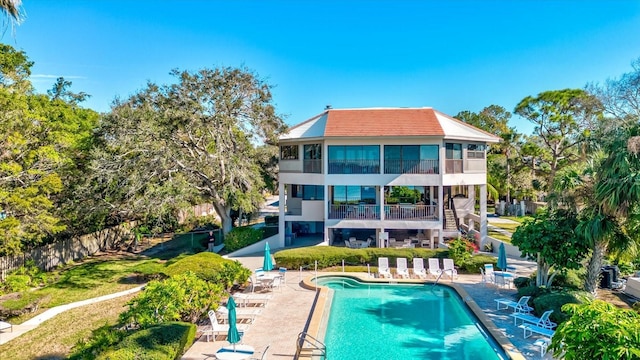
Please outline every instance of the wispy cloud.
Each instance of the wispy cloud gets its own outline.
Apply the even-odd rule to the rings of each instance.
[[[34,74],[30,76],[32,80],[45,79],[56,79],[60,77],[64,77],[66,79],[87,79],[87,77],[86,76],[66,75],[43,74]]]

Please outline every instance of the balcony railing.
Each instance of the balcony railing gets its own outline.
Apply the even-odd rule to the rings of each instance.
[[[439,174],[439,160],[385,160],[384,169],[386,174]]]
[[[380,207],[379,205],[330,205],[329,219],[349,219],[364,220],[379,219],[380,215],[379,211]]]
[[[385,219],[392,220],[437,220],[436,205],[409,205],[384,205]],[[380,219],[379,205],[330,205],[329,219],[342,219],[365,220],[373,220]]]
[[[445,170],[447,174],[458,173],[463,173],[463,160],[461,159],[446,159],[445,162],[446,169]]]
[[[329,160],[329,169],[328,174],[380,174],[380,160]]]
[[[303,166],[303,172],[306,173],[321,173],[322,171],[322,160],[320,159],[304,159]]]
[[[437,220],[436,209],[436,205],[415,205],[410,204],[406,205],[384,205],[385,213],[385,219],[392,220]]]

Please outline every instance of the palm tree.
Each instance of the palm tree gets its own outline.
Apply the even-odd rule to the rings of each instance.
[[[12,26],[15,24],[19,24],[22,20],[23,16],[20,10],[21,6],[21,0],[0,0],[0,12],[8,18],[9,22]]]

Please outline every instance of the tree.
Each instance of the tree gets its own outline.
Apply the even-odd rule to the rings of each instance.
[[[7,19],[7,23],[12,27],[17,24],[20,24],[23,18],[21,10],[21,0],[0,0],[0,13]]]
[[[566,90],[547,91],[539,94],[535,97],[527,96],[516,106],[515,113],[525,118],[534,124],[534,137],[529,139],[527,146],[523,146],[523,155],[531,160],[531,168],[545,177],[547,191],[551,188],[558,170],[585,157],[580,148],[601,119],[602,109],[598,99],[581,89],[564,89]]]
[[[606,302],[598,300],[594,300],[583,304],[566,304],[561,309],[571,315],[568,320],[559,325],[553,337],[550,347],[554,354],[554,358],[570,360],[595,359],[640,359],[640,316],[636,311],[621,309]]]
[[[64,101],[53,102],[47,96],[31,93],[31,85],[26,78],[32,64],[23,52],[18,52],[6,45],[0,45],[0,134],[0,180],[0,239],[0,254],[12,254],[40,244],[66,228],[68,223],[60,210],[61,193],[79,178],[76,170],[83,157],[78,154],[91,135],[98,118],[97,114],[90,110],[72,107]]]
[[[90,182],[106,192],[104,198],[111,209],[131,216],[156,211],[159,201],[168,206],[180,202],[210,201],[221,220],[225,234],[232,228],[231,209],[252,212],[263,201],[264,177],[266,173],[259,167],[266,163],[262,145],[274,148],[278,136],[286,127],[271,103],[271,87],[245,68],[223,68],[219,69],[203,69],[197,72],[171,71],[179,82],[169,85],[159,86],[150,82],[146,88],[125,101],[116,101],[110,113],[104,118],[100,131],[102,149],[94,154],[93,168],[97,176]]]
[[[582,261],[589,250],[588,244],[573,231],[577,223],[576,213],[563,209],[552,209],[536,214],[532,220],[525,221],[523,225],[518,227],[512,237],[512,244],[519,248],[523,256],[537,262],[537,271],[536,286],[551,286],[553,279],[557,273],[569,269],[577,269],[582,267]]]
[[[84,92],[76,93],[71,92],[70,88],[72,84],[72,82],[64,79],[63,77],[58,77],[52,88],[53,89],[48,90],[47,93],[53,101],[58,100],[62,100],[74,105],[76,105],[81,102],[85,101],[90,95]]]
[[[623,74],[620,78],[608,79],[603,85],[595,84],[589,84],[586,89],[598,98],[603,105],[603,109],[609,120],[607,129],[614,129],[619,125],[621,121],[637,121],[640,114],[640,57],[631,63],[633,71]]]

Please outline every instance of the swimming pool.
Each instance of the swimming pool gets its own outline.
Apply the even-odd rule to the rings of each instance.
[[[328,359],[385,359],[506,359],[507,357],[501,349],[485,331],[455,291],[445,286],[426,284],[397,284],[361,282],[349,277],[329,276],[318,277],[317,284],[334,290],[327,326],[324,338]]]

